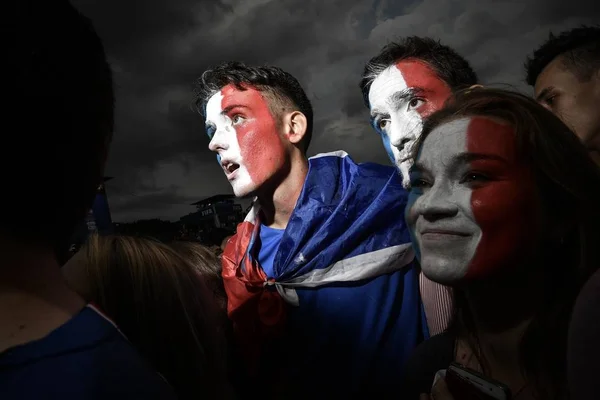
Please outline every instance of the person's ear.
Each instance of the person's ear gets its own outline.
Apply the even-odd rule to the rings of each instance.
[[[294,112],[287,113],[284,117],[283,124],[284,122],[284,133],[289,142],[297,146],[303,139],[306,133],[307,127],[307,121],[306,117],[302,112],[298,111],[292,111]]]

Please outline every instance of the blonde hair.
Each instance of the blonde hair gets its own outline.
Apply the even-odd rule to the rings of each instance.
[[[111,317],[138,350],[173,387],[180,398],[202,397],[213,398],[225,398],[226,348],[222,324],[219,317],[219,307],[207,284],[191,262],[167,245],[150,239],[122,236],[100,236],[94,235],[64,267],[64,273],[68,282],[85,298],[98,306]]]

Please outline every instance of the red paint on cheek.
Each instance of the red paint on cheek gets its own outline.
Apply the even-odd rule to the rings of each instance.
[[[229,84],[221,90],[222,97],[221,106],[223,110],[233,105],[242,106],[232,109],[228,116],[232,118],[239,113],[245,120],[234,126],[244,165],[255,184],[260,185],[277,171],[284,159],[285,148],[278,131],[276,122],[269,108],[267,101],[258,90],[251,88],[241,91]]]
[[[517,157],[516,142],[512,126],[498,123],[490,119],[478,117],[471,120],[467,133],[467,152],[501,157],[507,162],[474,160],[471,165],[471,172],[488,174],[490,180],[473,186],[471,197],[471,206],[474,217],[480,228],[482,235],[467,275],[470,277],[485,276],[507,266],[511,266],[530,251],[537,232],[537,212],[536,191],[531,169]]]
[[[422,88],[425,92],[420,96],[426,100],[424,104],[417,109],[419,113],[423,118],[427,117],[436,111],[442,108],[445,102],[451,96],[451,89],[443,80],[439,78],[433,70],[428,64],[418,60],[407,59],[397,62],[396,66],[403,76],[406,83],[409,88]]]

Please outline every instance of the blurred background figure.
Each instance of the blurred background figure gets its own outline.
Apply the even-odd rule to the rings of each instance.
[[[555,114],[569,126],[585,145],[591,157],[600,165],[600,26],[582,26],[555,35],[551,33],[547,41],[535,51],[526,63],[526,79],[528,84],[534,87],[536,100]]]
[[[63,272],[70,286],[87,300],[94,303],[111,317],[138,350],[173,387],[181,399],[203,398],[227,398],[231,395],[226,378],[226,360],[227,348],[223,307],[223,297],[218,288],[216,258],[207,251],[195,250],[193,259],[183,256],[167,245],[151,239],[122,236],[102,236],[92,235],[81,249],[63,268]]]
[[[3,8],[3,31],[9,45],[4,47],[3,71],[8,78],[3,86],[3,94],[8,99],[2,107],[2,120],[9,131],[3,138],[0,163],[6,174],[0,199],[0,398],[5,399],[38,399],[47,398],[108,399],[122,398],[171,399],[175,395],[163,379],[141,358],[110,320],[88,304],[66,284],[59,267],[69,256],[70,238],[92,205],[103,175],[114,128],[114,95],[112,73],[103,45],[90,20],[81,14],[67,1],[28,0],[8,3]]]

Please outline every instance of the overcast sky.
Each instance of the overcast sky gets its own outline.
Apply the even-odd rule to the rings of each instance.
[[[208,145],[201,118],[190,110],[192,83],[207,68],[223,61],[236,60],[254,64],[275,64],[296,76],[305,89],[315,108],[315,127],[309,155],[343,149],[358,161],[388,163],[380,139],[370,128],[358,85],[363,65],[388,42],[406,35],[430,36],[450,45],[470,61],[483,83],[512,85],[519,90],[530,92],[524,83],[523,63],[527,55],[547,38],[549,31],[557,32],[582,24],[599,23],[600,13],[591,0],[518,0],[514,1],[480,0],[427,0],[421,1],[346,0],[73,0],[74,5],[92,19],[103,41],[115,74],[117,101],[116,130],[106,175],[116,177],[106,185],[114,221],[122,222],[145,218],[176,219],[194,210],[189,204],[209,195],[232,192]]]

